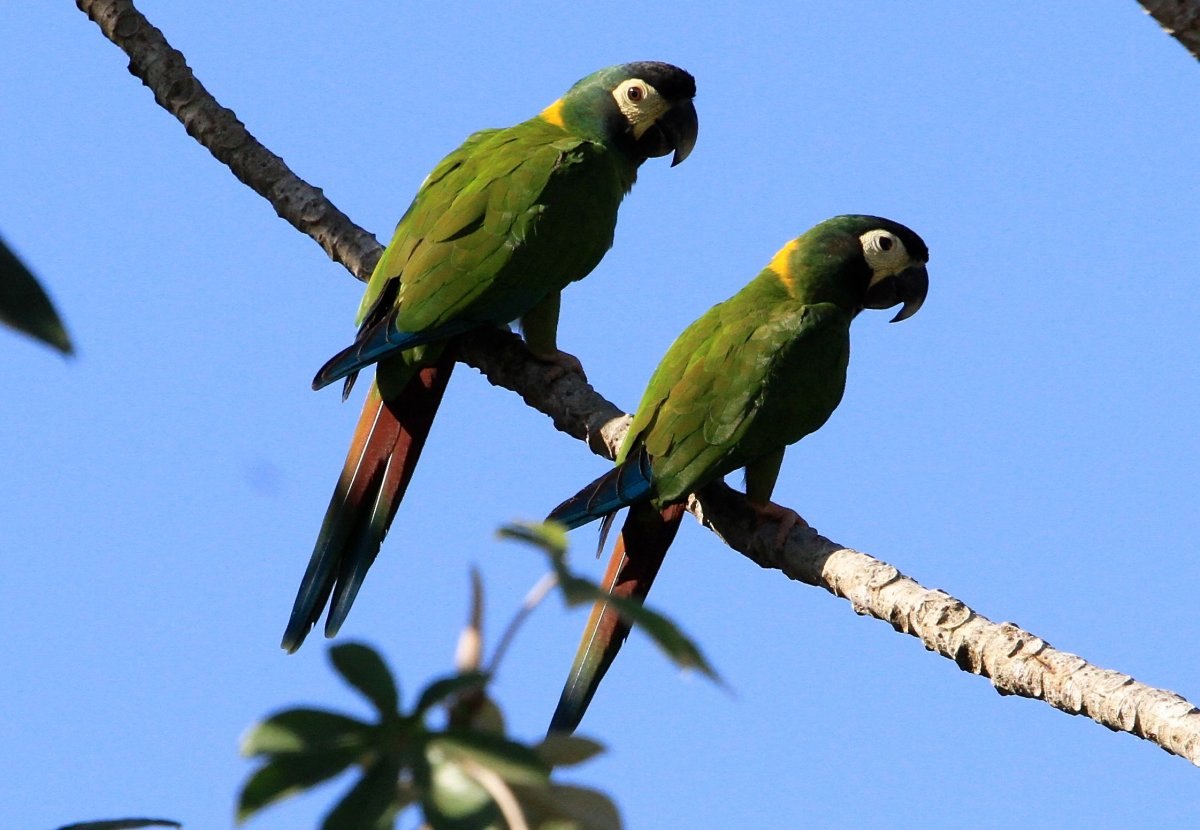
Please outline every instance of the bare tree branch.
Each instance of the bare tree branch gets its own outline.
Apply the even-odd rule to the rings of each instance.
[[[1200,59],[1200,0],[1139,0],[1142,6],[1163,28],[1189,51],[1193,57]]]
[[[479,370],[492,384],[517,392],[527,404],[550,417],[557,429],[588,444],[594,453],[613,459],[628,424],[629,416],[594,390],[585,380],[575,373],[559,374],[556,369],[532,356],[518,335],[497,329],[478,332],[462,337],[457,345],[459,360]]]
[[[1100,668],[1075,655],[1055,649],[1040,638],[1010,623],[994,623],[944,592],[923,587],[888,564],[828,540],[809,527],[796,527],[780,547],[775,523],[759,522],[740,494],[723,485],[708,487],[689,503],[689,509],[724,542],[764,568],[781,570],[789,578],[822,588],[850,602],[855,612],[888,622],[898,631],[919,638],[926,648],[954,661],[962,670],[990,678],[996,691],[1043,701],[1069,714],[1086,716],[1115,731],[1129,732],[1200,766],[1200,712],[1189,701],[1172,692],[1147,686],[1124,674]]]
[[[1175,693],[1146,686],[1123,674],[1093,666],[1081,658],[1055,649],[1037,637],[1008,623],[994,624],[944,592],[926,589],[888,564],[831,542],[805,526],[798,526],[779,544],[777,523],[760,520],[741,495],[720,483],[692,498],[688,508],[725,543],[764,568],[778,569],[790,578],[822,588],[849,601],[855,612],[889,622],[895,629],[919,638],[927,648],[955,662],[963,670],[990,678],[997,692],[1041,700],[1065,712],[1084,715],[1111,729],[1136,735],[1200,766],[1200,710]],[[336,260],[362,279],[379,255],[380,245],[327,201],[320,190],[300,181],[279,158],[261,146],[229,110],[221,107],[194,77],[182,57],[128,0],[77,0],[78,4],[131,59],[130,71],[152,89],[158,103],[177,116],[191,135],[273,206],[280,216],[316,240]],[[549,416],[557,429],[586,442],[595,453],[613,457],[630,419],[576,374],[555,375],[554,369],[532,357],[515,334],[492,329],[459,338],[459,359],[481,371],[491,383],[517,392],[527,404]],[[1146,3],[1146,7],[1160,5],[1195,8],[1195,3]],[[1189,31],[1195,31],[1196,15],[1192,12]]]
[[[346,267],[359,279],[366,281],[382,249],[373,236],[355,224],[323,196],[323,192],[298,178],[281,159],[256,140],[232,111],[220,105],[195,77],[182,54],[171,47],[163,35],[127,0],[77,0],[77,6],[100,27],[101,31],[130,57],[129,71],[151,89],[158,104],[181,121],[186,131],[228,168],[236,177],[273,205],[278,215],[319,243],[329,256]]]

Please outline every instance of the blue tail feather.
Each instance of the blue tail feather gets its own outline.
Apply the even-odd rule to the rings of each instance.
[[[574,529],[590,522],[606,517],[631,504],[645,500],[651,492],[651,471],[650,458],[643,447],[636,454],[591,483],[554,509],[546,519],[563,523],[569,529]]]
[[[320,369],[312,381],[312,389],[318,390],[338,380],[345,378],[378,361],[389,354],[458,335],[477,327],[476,323],[459,320],[417,332],[404,332],[394,328],[394,317],[390,315],[361,330],[354,343],[333,356]]]

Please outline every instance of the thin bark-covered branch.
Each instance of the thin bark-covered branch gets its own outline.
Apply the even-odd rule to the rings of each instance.
[[[1141,6],[1161,25],[1163,29],[1185,47],[1195,58],[1200,59],[1200,0],[1140,0]]]
[[[77,0],[77,6],[130,58],[129,71],[153,92],[156,102],[181,122],[187,132],[234,173],[237,178],[273,205],[277,214],[319,244],[331,258],[347,267],[356,278],[366,281],[382,249],[375,237],[355,224],[327,199],[321,190],[296,177],[280,157],[266,149],[246,128],[233,111],[221,106],[195,77],[182,54],[170,46],[163,35],[127,0]]]
[[[1175,693],[1146,686],[1126,675],[1092,666],[1080,657],[1056,650],[1037,637],[1008,623],[994,624],[944,592],[926,589],[888,564],[825,539],[807,526],[798,526],[779,544],[777,523],[761,520],[747,505],[743,496],[722,485],[710,486],[689,502],[689,509],[728,545],[758,564],[848,600],[855,612],[882,620],[972,673],[988,677],[998,692],[1041,700],[1065,712],[1084,715],[1111,729],[1134,734],[1200,766],[1200,710]],[[130,0],[77,0],[78,4],[130,58],[130,71],[152,89],[156,100],[184,123],[187,131],[271,204],[280,216],[316,240],[336,260],[362,279],[379,255],[380,245],[327,201],[320,190],[300,181],[279,158],[261,146],[229,110],[221,107],[194,77],[184,60],[134,8]],[[593,452],[613,458],[630,419],[577,375],[563,372],[533,358],[516,335],[498,329],[473,333],[458,339],[459,359],[481,371],[491,383],[517,392],[527,404],[549,416],[557,429],[587,443]]]

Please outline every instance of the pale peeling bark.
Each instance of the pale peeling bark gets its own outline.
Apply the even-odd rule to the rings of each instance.
[[[1163,28],[1189,51],[1193,57],[1200,59],[1200,0],[1139,0],[1142,6]]]
[[[888,622],[897,630],[919,638],[927,648],[955,662],[963,670],[990,678],[997,692],[1042,700],[1065,712],[1085,715],[1111,729],[1136,735],[1200,766],[1200,710],[1174,693],[1145,686],[1126,675],[1092,666],[1080,657],[1053,649],[1041,639],[1008,623],[994,624],[944,592],[926,589],[888,564],[836,544],[801,524],[778,544],[778,523],[761,520],[746,504],[744,497],[722,484],[711,486],[689,502],[689,509],[725,543],[764,568],[778,569],[790,578],[822,588],[849,601],[855,612]],[[300,181],[279,158],[261,146],[230,111],[220,106],[194,77],[182,58],[127,0],[78,0],[78,4],[131,59],[130,71],[154,91],[155,99],[184,123],[187,131],[273,206],[280,216],[319,242],[329,255],[362,279],[382,250],[373,237],[352,223],[325,198],[320,190]],[[533,358],[515,334],[494,330],[474,333],[459,339],[459,359],[481,371],[491,383],[517,392],[527,404],[549,416],[557,429],[587,443],[594,453],[613,458],[630,419],[579,377]],[[1194,7],[1192,3],[1148,4]]]
[[[1078,656],[1055,649],[1040,638],[1012,624],[992,622],[945,592],[926,588],[886,563],[828,540],[809,527],[796,526],[780,546],[777,542],[778,524],[760,521],[745,505],[741,495],[722,485],[708,488],[690,501],[689,509],[724,542],[764,568],[778,569],[792,579],[818,586],[850,602],[855,612],[888,622],[898,631],[919,638],[926,648],[954,661],[961,669],[990,679],[996,691],[1043,701],[1069,714],[1086,716],[1107,727],[1154,742],[1167,751],[1200,765],[1200,710],[1177,694],[1145,685],[1125,674],[1097,667]]]

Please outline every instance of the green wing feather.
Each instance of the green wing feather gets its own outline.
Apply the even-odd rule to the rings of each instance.
[[[769,270],[732,298],[708,311],[676,340],[652,377],[618,459],[622,460],[636,447],[644,445],[651,458],[655,501],[659,506],[681,498],[732,471],[779,450],[820,427],[836,407],[842,395],[849,352],[849,313],[831,303],[806,304],[790,300],[771,284],[779,281]]]
[[[397,330],[415,333],[454,319],[497,325],[516,319],[544,298],[591,271],[612,244],[618,205],[632,184],[635,167],[598,143],[566,134],[563,129],[536,118],[510,128],[476,133],[432,171],[397,227],[393,240],[376,266],[359,311],[359,324],[375,311],[392,279],[401,280],[394,298]]]
[[[411,258],[415,248],[422,243],[424,235],[413,232],[413,215],[419,214],[425,217],[436,216],[439,209],[444,209],[453,199],[456,191],[441,184],[448,174],[460,168],[470,157],[475,148],[489,137],[502,131],[496,128],[473,133],[456,149],[448,155],[427,175],[409,206],[398,222],[391,241],[382,254],[373,271],[356,316],[355,325],[361,325],[382,298],[389,283],[403,272],[405,263]]]

